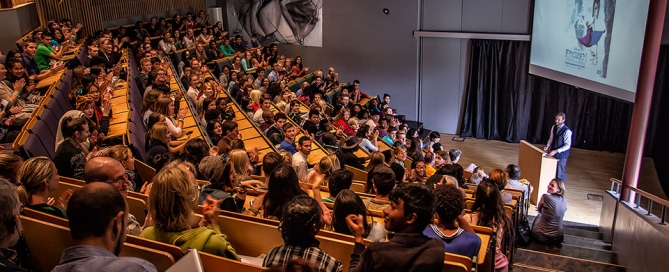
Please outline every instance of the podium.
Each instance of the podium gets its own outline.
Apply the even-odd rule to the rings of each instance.
[[[544,156],[545,152],[541,149],[521,139],[519,149],[518,166],[520,167],[521,173],[521,178],[527,179],[534,188],[533,192],[530,196],[530,203],[536,205],[542,195],[546,193],[548,185],[552,179],[556,177],[557,164],[558,160],[552,157],[548,157]]]

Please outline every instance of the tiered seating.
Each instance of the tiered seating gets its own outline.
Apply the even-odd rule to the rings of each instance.
[[[133,54],[126,51],[121,62],[128,70],[126,82],[115,86],[112,100],[114,113],[108,137],[121,137],[135,152],[137,170],[145,181],[150,181],[156,171],[141,162],[147,159],[144,148],[144,136],[146,132],[142,124],[140,113],[142,96],[134,79],[137,75],[137,64]],[[72,75],[70,70],[45,86],[51,94],[38,114],[39,118],[32,118],[22,136],[23,142],[15,142],[15,148],[23,150],[26,155],[53,155],[57,121],[71,107],[66,99]],[[218,222],[223,233],[228,234],[228,239],[239,254],[250,256],[258,256],[283,243],[278,229],[278,221],[226,212],[222,212]],[[71,244],[67,221],[28,210],[25,217],[21,217],[26,227],[29,246],[37,253],[33,255],[42,269],[49,270],[58,262],[62,250]],[[182,256],[182,252],[174,246],[129,236],[124,246],[123,255],[144,258],[152,262],[162,271]],[[489,228],[474,226],[475,230],[482,240],[482,245],[478,256],[473,260],[458,255],[445,254],[445,271],[471,271],[472,264],[475,268],[494,263],[495,233]],[[258,148],[261,161],[265,153],[278,151],[233,99],[232,105],[242,138],[247,148]],[[321,242],[321,248],[342,262],[347,270],[353,246],[353,237],[328,231],[321,231],[317,237]],[[237,271],[263,271],[267,269],[206,254],[199,253],[206,270],[219,270],[227,268]],[[184,135],[180,139],[200,137],[209,141],[209,137],[200,125],[199,119],[190,101],[185,97],[179,106],[188,108],[184,126]],[[147,195],[129,192],[128,202],[130,211],[142,223],[146,210]],[[354,173],[354,183],[351,188],[364,200],[375,196],[363,193],[367,174],[363,170],[346,167]],[[62,178],[55,196],[68,189],[76,190],[84,185],[83,181]],[[327,151],[314,141],[311,154],[307,160],[312,165],[318,163],[322,157],[328,155]],[[168,71],[171,76],[170,85],[172,91],[185,91],[178,78],[174,65],[170,65]],[[295,91],[305,82],[313,81],[315,72],[288,82],[288,88]],[[330,104],[341,91],[343,84],[328,91],[325,98]],[[230,65],[233,56],[216,60],[209,63],[219,69],[224,65]],[[383,213],[371,211],[372,219],[382,224]],[[194,48],[181,49],[172,56],[175,65],[180,60],[181,52]],[[383,141],[379,141],[380,152],[387,152],[392,148]],[[53,241],[42,237],[58,237],[53,246],[44,246],[44,241]],[[312,196],[311,184],[302,183],[301,187]],[[252,189],[248,195],[249,201],[261,193]],[[368,157],[368,152],[361,150],[355,153],[359,157]],[[322,197],[329,196],[327,187],[321,186]],[[154,48],[160,37],[151,37]],[[363,105],[378,96],[358,102]],[[308,112],[308,108],[302,103],[300,111]],[[78,57],[86,56],[84,47]],[[218,95],[225,97],[230,95],[224,91]],[[209,72],[206,77],[218,78]],[[272,105],[272,111],[277,112],[276,108]],[[304,130],[297,137],[304,135]],[[46,124],[56,124],[52,127]]]
[[[55,137],[59,121],[62,115],[66,112],[72,109],[67,97],[70,90],[70,86],[72,78],[72,71],[64,70],[38,82],[36,88],[44,96],[12,144],[13,150],[26,158],[34,156],[42,156],[53,157],[55,150]],[[80,56],[85,53],[81,49],[82,45],[81,43],[68,50],[73,59],[75,55]]]

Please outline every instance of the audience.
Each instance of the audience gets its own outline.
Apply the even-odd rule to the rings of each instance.
[[[89,47],[88,69],[75,67],[70,98],[78,110],[66,113],[59,122],[53,163],[46,157],[34,157],[23,162],[19,157],[0,154],[0,176],[17,185],[18,199],[28,208],[65,218],[69,218],[75,245],[64,252],[61,264],[53,271],[69,271],[83,267],[111,271],[122,270],[155,271],[156,267],[143,260],[117,257],[127,233],[188,249],[193,249],[236,260],[241,259],[218,226],[220,209],[279,221],[284,244],[266,254],[262,266],[280,269],[299,266],[314,271],[342,271],[344,265],[320,249],[316,236],[322,228],[355,237],[356,242],[349,269],[353,271],[440,271],[445,251],[471,257],[476,255],[481,242],[466,221],[497,230],[497,266],[501,269],[504,262],[500,242],[511,234],[513,227],[496,201],[507,195],[503,187],[514,188],[521,172],[510,164],[502,179],[497,168],[479,189],[472,214],[461,216],[464,205],[462,169],[458,164],[462,151],[455,149],[445,152],[435,131],[424,146],[415,129],[410,129],[389,105],[390,95],[383,95],[383,102],[362,92],[358,80],[337,92],[339,76],[331,67],[325,77],[320,70],[295,93],[290,80],[305,77],[309,70],[298,55],[294,60],[279,54],[275,43],[261,50],[257,34],[247,42],[239,34],[230,41],[220,21],[209,30],[206,15],[201,11],[197,17],[189,13],[183,21],[177,14],[172,23],[152,17],[146,29],[140,21],[131,35],[102,31]],[[157,175],[140,189],[148,194],[147,213],[143,227],[128,211],[124,198],[144,182],[134,182],[135,160],[132,149],[106,138],[112,113],[111,97],[106,94],[118,80],[128,36],[137,38],[135,82],[144,96],[139,117],[147,131],[144,143],[146,162],[157,170]],[[26,41],[26,54],[14,54],[23,60],[12,64],[6,80],[0,83],[0,95],[23,109],[6,109],[2,125],[35,107],[24,98],[33,92],[35,86],[25,83],[26,75],[43,79],[64,68],[62,64],[49,64],[48,60],[58,60],[68,49],[71,37],[68,28],[40,32],[40,45]],[[538,207],[544,224],[532,230],[545,244],[562,241],[561,222],[565,209],[564,188],[554,181]],[[260,152],[240,134],[236,110],[247,112],[242,118],[253,123],[280,152]],[[187,47],[195,47],[183,52],[178,74],[194,109],[179,106],[185,93],[169,85],[171,72],[165,56]],[[48,197],[58,188],[59,175],[85,180],[88,184],[74,194],[68,190],[58,199]],[[375,196],[362,198],[351,190],[353,175],[344,165],[368,171],[365,192]],[[223,66],[218,83],[210,75],[219,71],[203,63],[233,56],[232,64]],[[394,145],[389,167],[385,166],[379,138]],[[202,140],[197,130],[185,130],[188,117],[195,119],[195,125],[206,125],[208,134]],[[8,248],[21,227],[0,237],[0,248]],[[261,193],[244,208],[249,190]],[[370,217],[383,211],[385,227]],[[412,159],[410,175],[406,175],[407,150]],[[307,159],[311,155],[321,160],[311,169]],[[156,50],[151,48],[152,36],[161,36]],[[320,194],[321,185],[327,185],[329,195],[323,199]],[[3,192],[4,180],[0,180],[0,202],[7,198]],[[251,178],[252,174],[262,174],[266,177],[263,182]],[[200,190],[195,178],[209,181]],[[334,101],[335,117],[325,101]],[[362,243],[363,238],[373,241],[367,248]],[[9,208],[7,218],[17,217]],[[273,67],[266,78],[265,67]],[[389,242],[385,242],[388,230],[391,234]],[[309,184],[314,197],[307,194]],[[335,207],[331,212],[324,203]],[[438,221],[429,225],[434,215]],[[61,47],[52,50],[51,43]],[[272,113],[272,101],[277,102]]]
[[[72,194],[67,210],[69,216],[69,226],[74,245],[65,249],[61,257],[60,264],[53,269],[54,272],[91,270],[98,271],[157,271],[153,264],[145,260],[132,257],[117,257],[121,251],[126,234],[128,208],[122,195],[112,185],[100,182],[96,182],[86,185]]]
[[[403,184],[393,190],[390,194],[391,206],[384,208],[384,216],[385,228],[390,232],[394,232],[394,236],[387,242],[373,242],[366,246],[362,243],[365,230],[362,216],[353,214],[346,217],[347,224],[355,239],[355,247],[351,257],[349,271],[441,271],[444,263],[444,245],[441,241],[427,237],[422,232],[432,220],[434,213],[434,197],[428,188],[419,184]]]

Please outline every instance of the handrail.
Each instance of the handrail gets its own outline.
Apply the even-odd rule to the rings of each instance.
[[[628,186],[627,188],[631,191],[633,191],[642,196],[654,201],[664,206],[669,206],[669,201],[656,196],[650,193],[637,188],[631,187]]]
[[[667,207],[669,207],[669,201],[656,196],[652,194],[637,188],[623,185],[621,185],[628,189],[628,193],[627,198],[629,200],[628,203],[635,205],[634,209],[639,209],[641,204],[641,198],[644,197],[648,200],[648,205],[646,215],[649,216],[653,215],[652,211],[653,209],[653,204],[656,203],[661,204],[660,225],[666,225],[666,221]],[[635,192],[634,196],[632,196],[632,192]]]
[[[621,180],[614,178],[610,178],[611,183],[611,187],[610,191],[614,192],[619,195],[620,195],[622,187],[622,185],[623,185]]]

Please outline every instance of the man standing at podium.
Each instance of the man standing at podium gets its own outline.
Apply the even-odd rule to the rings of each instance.
[[[566,182],[566,163],[569,155],[569,151],[571,144],[572,131],[565,125],[566,115],[563,113],[558,113],[555,117],[555,125],[551,129],[550,137],[544,151],[548,153],[547,156],[555,157],[558,161],[556,176]]]

